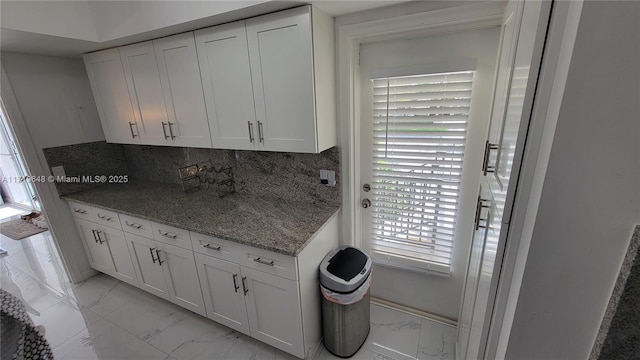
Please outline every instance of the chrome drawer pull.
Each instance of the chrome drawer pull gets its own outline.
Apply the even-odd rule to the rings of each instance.
[[[160,230],[158,230],[159,234],[165,237],[166,237],[170,238],[175,239],[177,238],[177,234],[172,234],[168,232],[164,232],[164,233]]]
[[[266,262],[268,261],[263,260],[262,261],[260,257],[254,259],[254,262],[256,262],[267,265],[272,266],[274,266],[274,262],[273,260]]]
[[[97,213],[97,215],[98,217],[107,221],[112,221],[112,217],[111,217]]]
[[[221,246],[214,247],[207,243],[201,245],[204,246],[202,247],[209,249],[219,251],[221,251]]]
[[[74,208],[74,212],[82,214],[86,214],[86,210],[78,209]]]
[[[127,222],[129,221],[125,221],[125,223],[126,225],[137,229],[141,229],[142,225],[141,224],[131,223]]]

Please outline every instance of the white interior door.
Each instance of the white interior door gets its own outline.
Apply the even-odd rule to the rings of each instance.
[[[500,30],[498,20],[494,25],[484,25],[478,29],[437,34],[365,44],[360,49],[361,108],[360,127],[360,161],[361,191],[359,201],[370,201],[370,207],[362,208],[360,203],[362,247],[369,249],[376,265],[372,289],[372,295],[418,308],[453,319],[457,318],[472,234],[474,207],[479,185],[477,174],[480,168],[485,137],[489,122],[491,95]]]
[[[457,340],[457,357],[479,359],[485,358],[485,353],[503,254],[515,189],[512,184],[517,178],[522,156],[522,151],[533,100],[551,6],[551,2],[527,1],[511,1],[507,4],[503,20],[503,28],[489,134],[486,142],[481,180],[482,188],[489,191],[481,194],[482,203],[489,206],[490,216],[485,235],[477,231],[473,239],[472,250],[482,249],[481,255],[473,254],[481,259],[480,264],[470,263],[467,272],[464,296],[461,308],[459,336]]]

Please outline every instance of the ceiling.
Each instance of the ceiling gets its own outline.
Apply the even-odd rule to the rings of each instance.
[[[0,50],[34,54],[70,57],[78,57],[87,52],[138,42],[204,27],[215,25],[310,3],[330,15],[337,16],[359,12],[405,2],[401,0],[387,1],[354,0],[332,1],[318,0],[312,1],[232,0],[197,1],[185,0],[161,1],[138,0],[134,1],[84,0],[1,0],[0,5]]]

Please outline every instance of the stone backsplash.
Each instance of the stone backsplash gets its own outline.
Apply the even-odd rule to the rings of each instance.
[[[189,148],[156,146],[111,144],[105,141],[43,149],[49,167],[63,165],[67,176],[98,175],[127,175],[131,178],[166,183],[182,184],[178,169],[192,164],[211,164],[214,168],[229,167],[233,169],[236,191],[257,196],[272,196],[312,202],[320,201],[340,203],[339,151],[335,147],[318,154],[310,154]],[[60,196],[98,186],[100,184],[70,183],[56,183]],[[337,186],[329,187],[320,183],[319,174],[320,169],[336,171]],[[200,191],[217,191],[217,187],[203,184]]]

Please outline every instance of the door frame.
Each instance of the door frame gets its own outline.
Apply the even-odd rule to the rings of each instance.
[[[486,353],[489,358],[504,359],[512,325],[543,184],[556,126],[581,12],[583,0],[569,2],[557,1],[552,12],[547,37],[549,44],[544,55],[525,144],[519,177],[512,180],[513,201],[512,216],[501,270],[490,328]],[[341,24],[339,19],[336,24],[337,50],[337,87],[338,103],[337,110],[339,143],[341,150],[341,174],[344,182],[342,198],[341,231],[342,243],[360,247],[360,208],[355,205],[360,195],[360,149],[360,135],[355,130],[359,128],[360,112],[359,46],[363,43],[390,39],[409,34],[469,29],[502,16],[504,4],[490,2],[448,8],[394,17],[354,23]]]

